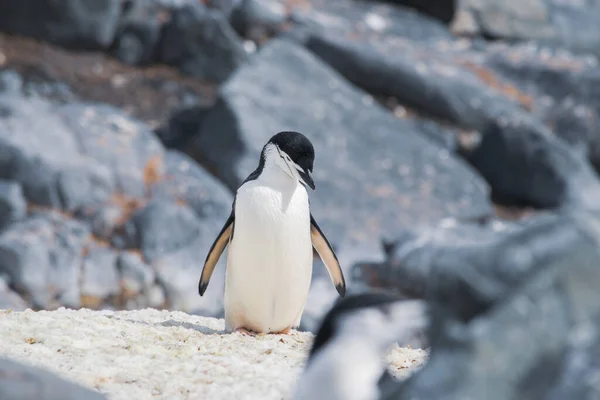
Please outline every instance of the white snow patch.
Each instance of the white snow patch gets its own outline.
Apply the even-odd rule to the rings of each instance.
[[[301,371],[313,338],[313,334],[293,331],[290,335],[243,336],[239,333],[224,333],[224,320],[190,315],[183,312],[163,311],[148,309],[132,311],[112,311],[72,310],[62,308],[54,311],[33,311],[13,312],[0,309],[0,355],[19,361],[46,368],[63,377],[103,392],[112,400],[123,399],[266,399],[287,399]],[[387,358],[390,370],[400,378],[425,362],[427,351],[395,347]]]

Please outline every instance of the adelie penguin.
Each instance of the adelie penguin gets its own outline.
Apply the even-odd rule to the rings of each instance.
[[[312,277],[313,246],[322,259],[339,294],[343,297],[346,289],[345,280],[336,255],[310,211],[307,188],[316,189],[311,176],[315,155],[312,143],[302,133],[286,131],[277,133],[266,143],[261,152],[258,167],[242,183],[237,190],[230,215],[209,251],[202,272],[199,284],[199,292],[201,297],[206,290],[212,273],[224,249],[228,246],[224,302],[226,329],[232,331],[238,330],[248,334],[285,333],[298,327],[305,307]]]

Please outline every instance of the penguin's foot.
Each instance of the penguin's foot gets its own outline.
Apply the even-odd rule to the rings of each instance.
[[[272,332],[275,334],[289,334],[291,330],[291,327],[288,327],[284,329],[284,330],[276,332]]]
[[[242,334],[242,335],[251,336],[256,336],[257,334],[258,333],[249,330],[245,328],[239,328],[235,329],[235,332],[238,332]]]

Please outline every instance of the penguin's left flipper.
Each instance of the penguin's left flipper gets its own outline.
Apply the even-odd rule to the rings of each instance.
[[[229,243],[231,237],[232,237],[235,219],[235,215],[233,209],[231,213],[211,247],[206,258],[204,266],[201,275],[198,288],[200,296],[204,295],[215,267],[219,259],[225,248]]]
[[[312,214],[310,215],[311,229],[311,238],[313,247],[315,248],[328,270],[331,279],[336,289],[340,296],[345,297],[346,285],[344,276],[336,255],[325,235],[323,233],[317,223]]]

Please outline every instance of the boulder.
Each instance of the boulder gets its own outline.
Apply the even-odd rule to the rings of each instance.
[[[0,30],[7,33],[31,37],[71,49],[82,50],[98,50],[107,49],[113,41],[119,20],[121,9],[121,0],[71,0],[44,2],[40,3],[34,0],[24,0],[19,2],[6,1],[0,2]]]
[[[27,210],[27,204],[23,194],[21,186],[17,182],[0,180],[0,232],[12,223],[20,221],[26,216]]]
[[[269,38],[284,31],[283,27],[288,18],[285,5],[276,0],[241,0],[239,5],[232,13],[230,19],[230,23],[239,35],[258,43],[263,42]]]
[[[246,55],[239,38],[222,13],[216,10],[208,9],[200,3],[186,5],[173,11],[169,22],[165,25],[159,46],[158,61],[176,67],[185,74],[213,83],[221,83],[246,60]]]
[[[21,184],[26,199],[31,203],[71,211],[76,211],[87,206],[96,206],[105,202],[116,192],[131,196],[145,196],[148,181],[160,175],[160,161],[163,151],[162,145],[152,134],[150,128],[110,106],[75,103],[63,105],[54,105],[40,98],[27,98],[17,94],[5,92],[0,95],[0,106],[4,111],[0,117],[0,178],[14,180]]]
[[[67,400],[106,400],[106,396],[94,390],[86,388],[69,380],[61,378],[45,369],[4,358],[0,358],[0,398],[4,399],[19,400],[54,400],[58,399]]]
[[[117,263],[120,279],[120,285],[125,293],[126,297],[133,297],[150,291],[155,281],[155,273],[151,266],[146,263],[141,255],[134,252],[124,251],[120,253]]]
[[[26,220],[12,225],[0,236],[0,273],[7,275],[10,285],[23,295],[33,307],[46,309],[63,305],[77,308],[81,303],[80,285],[82,256],[89,237],[89,230],[85,225],[54,212],[36,212]]]
[[[373,0],[377,2],[383,2],[405,7],[413,8],[419,12],[437,19],[445,23],[448,23],[452,21],[460,0]]]
[[[437,247],[425,244],[423,250],[436,254],[428,277],[435,280],[426,293],[435,318],[429,335],[432,343],[431,357],[427,365],[404,385],[400,384],[394,398],[440,399],[463,398],[509,399],[518,398],[593,398],[599,394],[594,384],[572,386],[573,379],[586,381],[592,372],[593,362],[585,358],[575,364],[572,360],[579,355],[597,351],[600,307],[595,300],[596,289],[600,281],[598,242],[598,215],[578,208],[572,211],[537,217],[499,239],[486,242],[467,241],[449,261]]]

